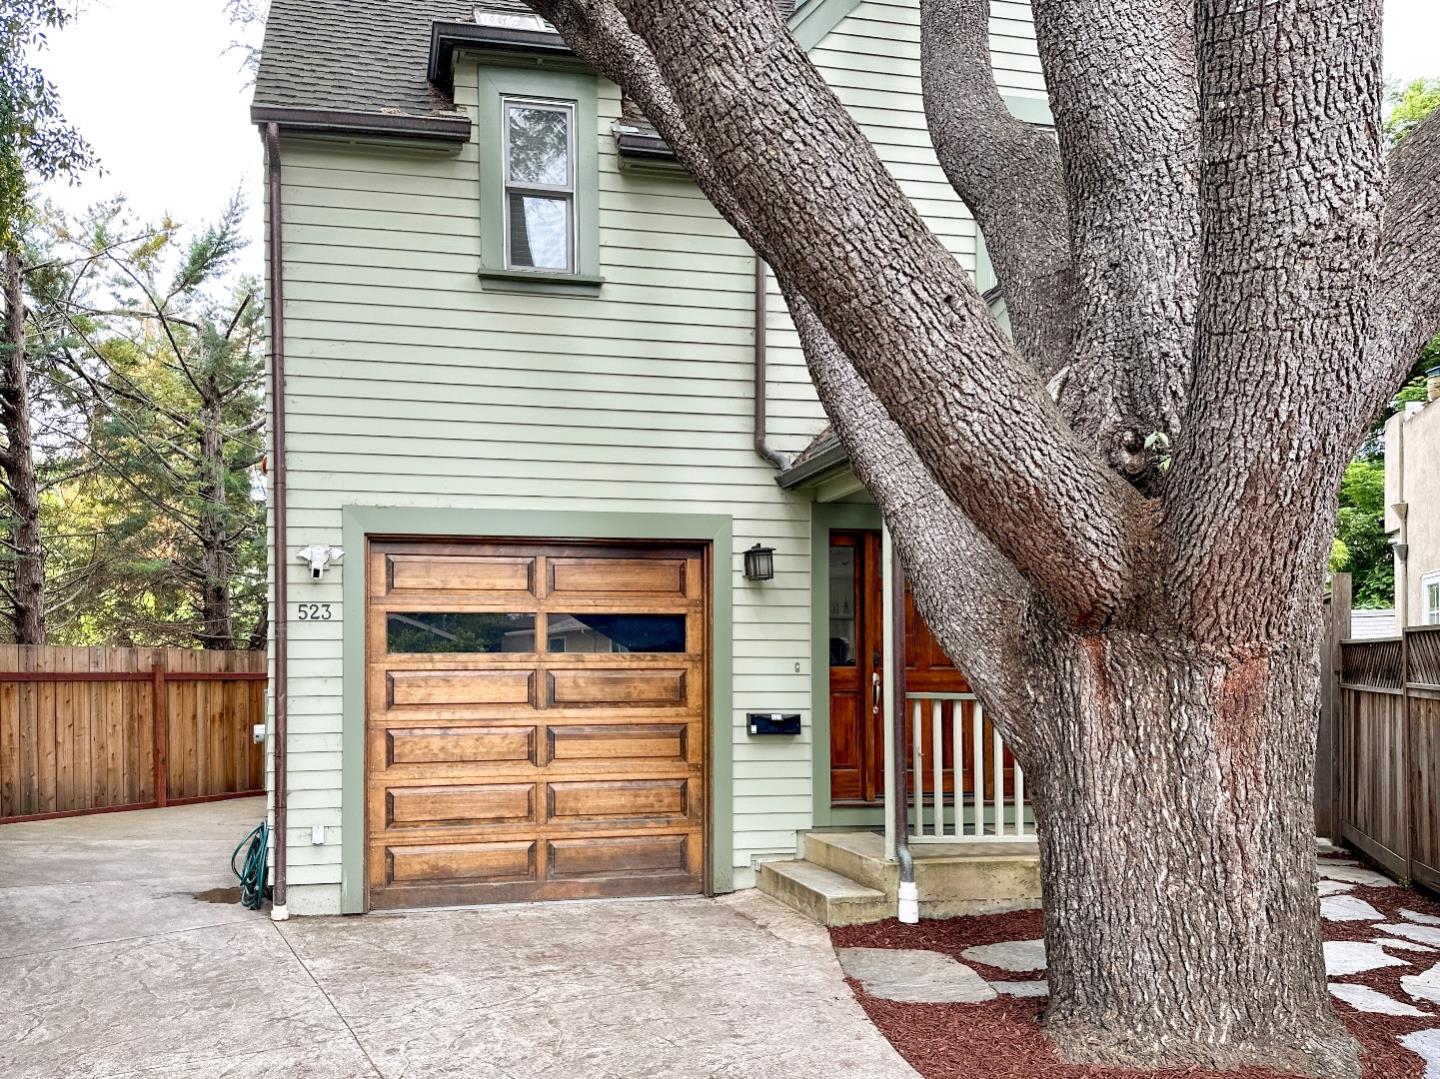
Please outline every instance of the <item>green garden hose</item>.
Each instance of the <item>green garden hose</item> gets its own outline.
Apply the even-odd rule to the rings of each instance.
[[[244,907],[254,910],[261,909],[265,896],[265,884],[267,868],[268,838],[269,831],[267,823],[263,821],[240,842],[232,853],[231,868],[240,882],[241,902]],[[236,868],[236,858],[248,843],[242,870]]]

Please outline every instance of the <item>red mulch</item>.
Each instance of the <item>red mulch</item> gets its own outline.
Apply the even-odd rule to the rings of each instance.
[[[852,979],[851,988],[871,1019],[924,1079],[1286,1079],[1264,1068],[1222,1073],[1203,1068],[1140,1072],[1065,1064],[1044,1037],[1040,1023],[1046,999],[1004,997],[985,1004],[904,1004],[871,997]],[[1044,978],[1044,972],[1021,973],[999,970],[961,958],[961,951],[980,944],[1040,938],[1044,934],[1039,910],[1006,914],[956,918],[905,926],[892,919],[875,924],[831,929],[835,947],[875,947],[928,949],[953,955],[990,980],[1018,981]],[[1440,1009],[1410,998],[1401,987],[1401,977],[1422,973],[1440,960],[1440,953],[1390,950],[1391,955],[1412,960],[1407,966],[1386,968],[1331,980],[1370,986],[1395,999],[1438,1014],[1429,1018],[1395,1017],[1360,1012],[1336,999],[1337,1010],[1364,1048],[1365,1079],[1423,1079],[1425,1061],[1399,1044],[1399,1036],[1440,1026]],[[1402,922],[1400,908],[1440,917],[1440,903],[1405,888],[1355,887],[1349,894],[1371,903],[1393,922]],[[1381,937],[1372,923],[1323,921],[1324,939],[1366,941]]]

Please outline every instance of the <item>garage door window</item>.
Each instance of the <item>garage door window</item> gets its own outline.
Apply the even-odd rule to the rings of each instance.
[[[605,653],[684,653],[686,649],[686,622],[684,614],[627,614],[572,613],[549,615],[550,651]],[[563,647],[554,647],[559,642]]]
[[[387,652],[391,654],[458,653],[532,653],[536,651],[535,614],[529,613],[390,612],[387,617]]]

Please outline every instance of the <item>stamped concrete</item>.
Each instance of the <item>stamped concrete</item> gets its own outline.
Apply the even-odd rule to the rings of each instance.
[[[218,1079],[240,1075],[270,1079],[461,1079],[763,1079],[807,1075],[884,1079],[916,1079],[914,1072],[870,1023],[846,985],[825,931],[752,891],[718,900],[673,899],[498,907],[272,922],[264,915],[194,898],[192,894],[230,886],[229,853],[263,808],[234,802],[0,827],[0,1074],[9,1079]]]
[[[839,961],[846,975],[860,981],[866,993],[879,998],[904,1003],[983,1003],[997,998],[997,992],[973,970],[946,954],[922,949],[838,948]]]

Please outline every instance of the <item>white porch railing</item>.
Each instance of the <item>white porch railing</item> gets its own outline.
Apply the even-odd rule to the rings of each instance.
[[[1023,771],[1007,750],[999,733],[985,719],[983,704],[971,693],[909,693],[906,698],[911,714],[910,732],[914,814],[910,837],[912,843],[1032,839],[1036,833],[1025,797]]]

